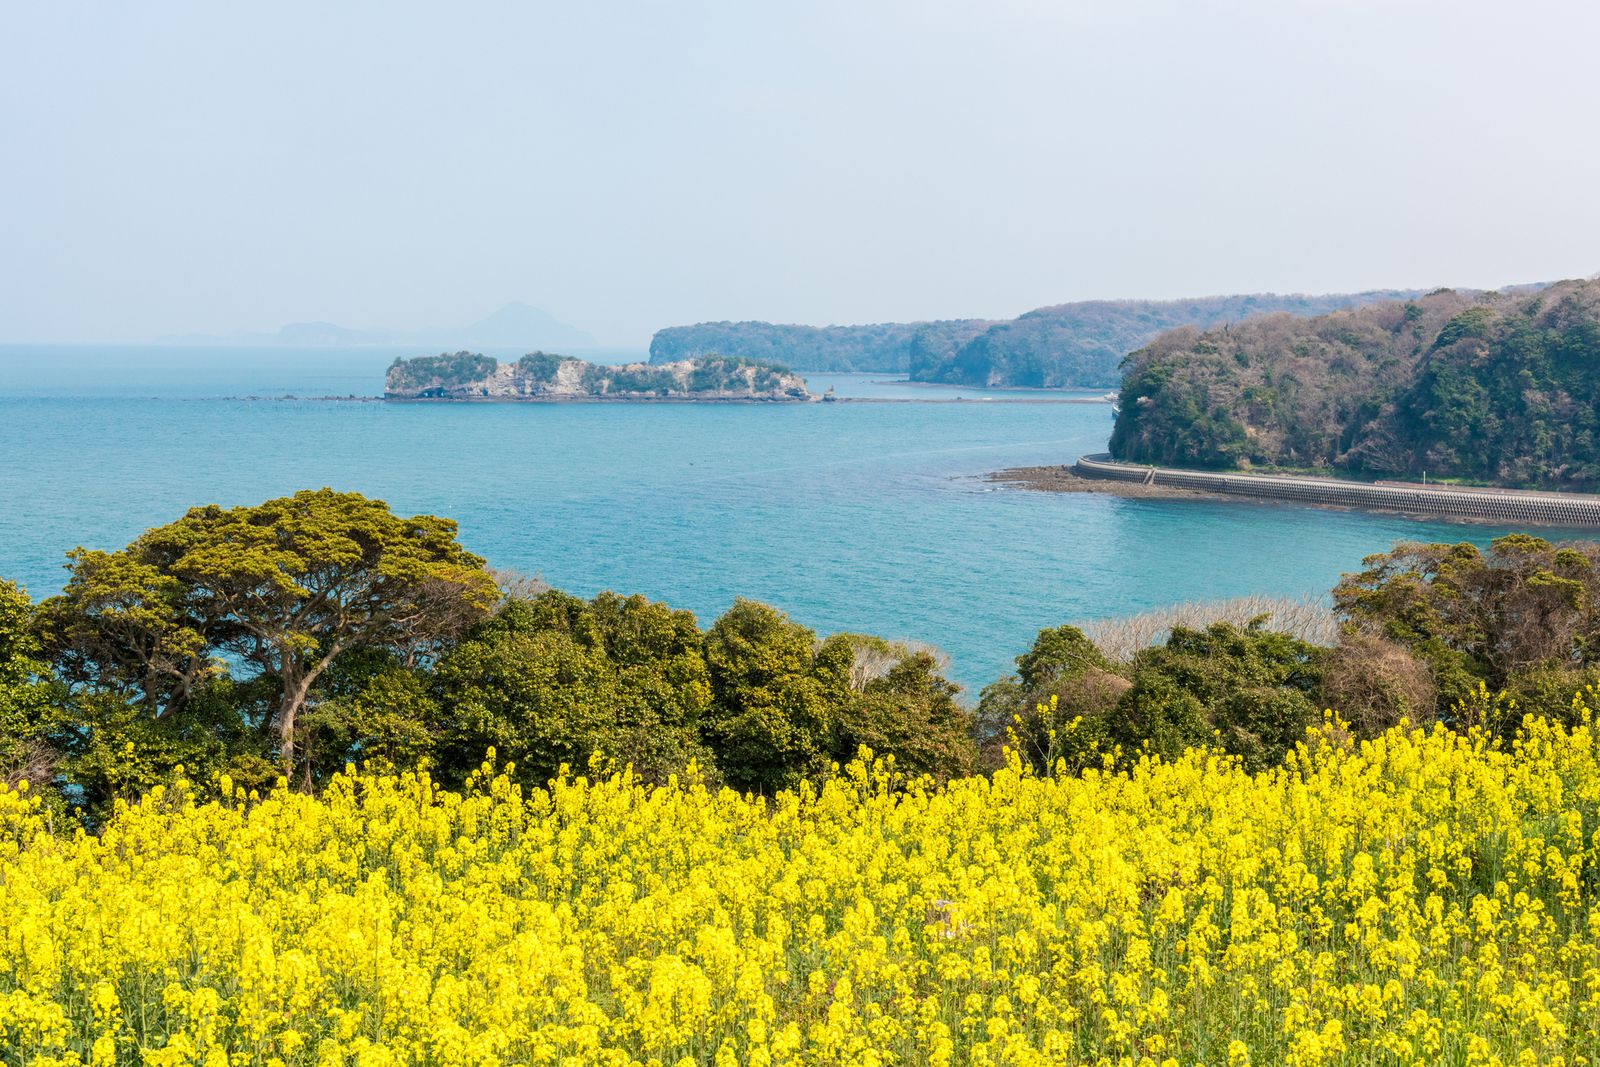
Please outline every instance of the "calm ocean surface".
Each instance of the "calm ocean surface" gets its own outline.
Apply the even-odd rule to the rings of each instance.
[[[1102,404],[920,403],[814,405],[432,405],[225,397],[374,395],[394,351],[0,346],[0,575],[21,581],[36,598],[59,590],[63,553],[78,544],[111,550],[198,503],[242,504],[325,484],[382,498],[400,512],[444,514],[459,521],[462,541],[496,567],[534,572],[571,593],[638,592],[692,610],[707,624],[739,595],[769,601],[820,632],[854,630],[932,642],[952,655],[952,677],[974,691],[1007,670],[1041,627],[1126,614],[1174,601],[1260,594],[1320,594],[1367,555],[1402,539],[1486,541],[1504,530],[1292,507],[1033,493],[990,486],[980,475],[1007,466],[1060,463],[1105,447],[1112,415]],[[879,376],[809,376],[814,391],[924,399],[1035,394],[882,384]]]

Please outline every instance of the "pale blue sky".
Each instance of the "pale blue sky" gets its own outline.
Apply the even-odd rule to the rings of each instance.
[[[1035,306],[1082,298],[1511,283],[1600,271],[1600,81],[1594,67],[1600,4],[1405,0],[845,2],[437,3],[6,3],[0,16],[0,340],[140,340],[168,332],[262,330],[309,318],[402,329],[469,321],[512,299],[529,301],[613,344],[643,344],[656,327],[722,317],[827,323],[1014,314]]]

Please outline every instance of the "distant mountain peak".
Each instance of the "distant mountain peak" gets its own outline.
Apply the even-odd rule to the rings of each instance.
[[[510,301],[479,321],[480,323],[512,319],[530,319],[553,323],[558,321],[543,309],[529,304],[524,301]]]

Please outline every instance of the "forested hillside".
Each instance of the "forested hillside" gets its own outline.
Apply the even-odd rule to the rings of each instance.
[[[1534,291],[1477,293],[1443,290],[1411,300],[1397,301],[1305,319],[1275,315],[1205,332],[1177,329],[1132,356],[1123,381],[1120,413],[1110,446],[1116,457],[1141,462],[1232,468],[1256,465],[1325,469],[1367,476],[1450,477],[1508,485],[1590,489],[1600,486],[1600,377],[1600,281],[1569,281]]]
[[[1126,355],[1168,329],[1185,325],[1205,328],[1272,311],[1308,315],[1416,294],[1409,292],[1383,291],[1321,296],[1261,294],[1168,301],[1086,301],[1036,309],[1010,321],[966,320],[819,327],[748,322],[723,322],[674,327],[658,331],[651,343],[651,362],[656,364],[714,353],[778,361],[802,371],[906,373],[911,380],[991,387],[1111,387],[1117,383],[1119,365]]]
[[[1411,294],[1387,291],[1318,296],[1261,294],[1172,301],[1087,301],[1037,309],[1010,321],[995,324],[963,346],[951,359],[928,371],[924,380],[991,387],[1004,385],[1041,388],[1072,386],[1114,387],[1119,379],[1119,367],[1124,357],[1168,329],[1183,326],[1207,328],[1271,312],[1308,316]]]
[[[779,362],[803,372],[908,372],[916,362],[943,361],[992,323],[986,320],[951,320],[945,321],[821,327],[760,322],[716,322],[662,329],[655,334],[650,345],[650,363],[658,364],[718,354]]]

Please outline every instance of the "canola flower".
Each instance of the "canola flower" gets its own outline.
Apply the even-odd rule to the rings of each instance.
[[[199,804],[181,782],[118,810],[100,835],[50,833],[41,804],[25,789],[0,791],[0,1062],[9,1065],[355,1067],[398,1065],[1035,1065],[1592,1064],[1600,1038],[1600,739],[1584,701],[1576,729],[1529,719],[1516,743],[1500,747],[1481,733],[1394,730],[1372,742],[1349,744],[1331,720],[1276,771],[1251,776],[1215,753],[1041,780],[1020,767],[947,785],[897,781],[891,761],[857,762],[825,785],[762,800],[685,782],[647,788],[627,774],[565,778],[528,795],[488,770],[463,796],[441,791],[425,777],[346,773],[317,798],[286,790]]]

